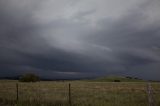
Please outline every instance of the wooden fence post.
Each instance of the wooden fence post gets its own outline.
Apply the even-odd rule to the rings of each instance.
[[[72,106],[71,97],[71,84],[69,82],[69,105]]]
[[[18,82],[16,85],[16,99],[18,102],[19,96],[18,89],[19,91],[18,86]]]
[[[147,84],[147,88],[148,100],[149,106],[155,106],[155,101],[153,95],[153,91],[152,87],[150,83]]]

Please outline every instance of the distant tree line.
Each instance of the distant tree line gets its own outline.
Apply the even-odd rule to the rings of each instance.
[[[133,79],[142,80],[142,79],[135,77],[126,76],[126,78],[131,79]]]

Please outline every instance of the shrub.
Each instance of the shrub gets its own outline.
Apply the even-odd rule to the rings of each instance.
[[[125,78],[132,79],[132,77],[128,76]]]
[[[20,77],[19,81],[22,82],[35,82],[40,81],[39,77],[37,75],[33,74],[27,74],[23,75],[22,77]]]
[[[114,80],[114,82],[122,82],[119,80]]]

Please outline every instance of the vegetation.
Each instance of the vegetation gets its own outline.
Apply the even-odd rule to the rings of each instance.
[[[96,82],[94,81],[99,82],[146,82],[144,80],[136,78],[130,77],[126,76],[128,77],[116,76],[110,76],[106,77],[103,77],[92,80],[88,80],[91,81],[93,81]]]
[[[68,99],[68,84],[71,83],[71,96],[72,106],[146,106],[148,105],[148,101],[146,91],[146,87],[147,83],[145,82],[98,82],[76,81],[72,81],[68,82],[68,81],[63,82],[49,81],[43,81],[35,83],[23,83],[16,81],[8,80],[1,80],[0,83],[0,106],[69,106]],[[160,106],[160,84],[158,83],[154,83],[150,84],[152,85],[154,92],[155,102],[156,106]],[[19,85],[19,99],[20,100],[16,101],[16,83],[20,84]]]
[[[114,80],[114,82],[122,82],[119,80]]]
[[[34,74],[27,74],[23,75],[22,77],[20,77],[19,81],[22,82],[36,82],[40,80],[38,76]]]

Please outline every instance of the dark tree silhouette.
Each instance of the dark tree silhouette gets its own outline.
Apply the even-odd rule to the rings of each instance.
[[[26,74],[20,77],[19,81],[22,82],[35,82],[40,81],[40,80],[39,76],[38,76],[34,74],[28,73],[30,74]]]

